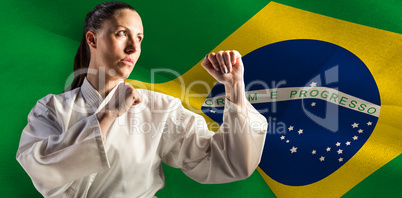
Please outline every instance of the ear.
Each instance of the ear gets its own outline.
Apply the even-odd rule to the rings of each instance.
[[[86,40],[89,46],[96,49],[96,33],[92,31],[88,31],[86,34]]]

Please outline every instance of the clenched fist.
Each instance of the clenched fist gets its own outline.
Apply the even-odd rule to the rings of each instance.
[[[232,84],[243,81],[243,76],[244,72],[243,63],[241,59],[241,56],[239,52],[235,50],[230,50],[226,51],[220,51],[216,53],[211,53],[207,55],[204,59],[201,64],[216,80],[223,84]]]
[[[137,90],[128,83],[126,82],[122,82],[124,83],[119,84],[117,88],[109,102],[105,106],[103,110],[108,112],[117,117],[121,116],[129,110],[133,105],[138,105],[141,101],[141,97]]]
[[[227,99],[231,101],[235,104],[239,106],[246,114],[248,117],[248,111],[246,108],[245,95],[244,78],[243,80],[244,72],[244,68],[240,53],[235,50],[231,50],[227,51],[220,51],[217,53],[211,53],[207,55],[204,59],[201,64],[208,72],[208,73],[225,86],[225,95]]]
[[[119,84],[116,90],[110,100],[101,111],[99,111],[96,115],[98,119],[101,131],[102,140],[105,140],[107,135],[106,133],[111,125],[117,117],[121,116],[128,111],[131,107],[140,103],[142,99],[140,95],[137,90],[128,83],[124,82]]]

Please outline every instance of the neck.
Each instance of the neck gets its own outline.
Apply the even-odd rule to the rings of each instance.
[[[87,79],[91,84],[99,93],[103,98],[105,98],[115,86],[119,84],[119,81],[122,79],[114,78],[113,79],[104,72],[99,71],[95,73],[88,72],[87,77]]]

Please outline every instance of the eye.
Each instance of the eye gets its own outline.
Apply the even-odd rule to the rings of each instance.
[[[138,43],[139,42],[140,42],[144,39],[140,36],[137,36]]]
[[[127,36],[127,32],[125,30],[121,30],[119,31],[118,31],[116,35],[119,36]]]

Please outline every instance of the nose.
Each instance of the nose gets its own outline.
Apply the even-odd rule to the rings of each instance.
[[[126,46],[125,51],[125,53],[130,54],[132,54],[138,52],[140,49],[140,44],[136,39],[131,36],[129,37],[128,37]]]

